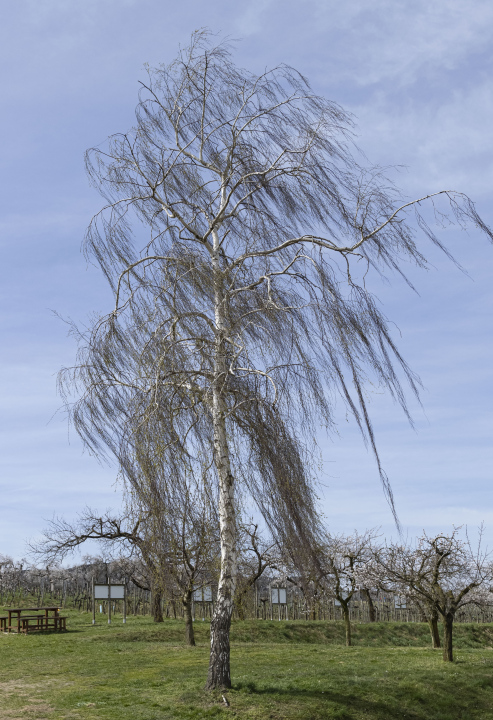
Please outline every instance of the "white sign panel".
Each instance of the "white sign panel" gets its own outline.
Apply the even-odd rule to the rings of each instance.
[[[123,585],[112,585],[110,586],[111,590],[111,598],[114,599],[124,599],[125,595],[125,586]]]
[[[285,588],[271,588],[271,600],[272,604],[287,604],[287,593]]]
[[[94,597],[97,599],[107,599],[108,597],[108,592],[109,586],[107,585],[94,585]]]
[[[396,609],[406,609],[406,598],[403,596],[395,596],[394,599],[394,604]]]
[[[111,586],[111,599],[124,599],[125,593],[125,585],[110,585],[112,586],[95,584],[94,587],[94,598],[99,599],[109,599],[109,589]]]

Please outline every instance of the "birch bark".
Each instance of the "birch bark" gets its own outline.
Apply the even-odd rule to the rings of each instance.
[[[226,299],[223,287],[224,282],[219,261],[219,242],[217,233],[213,233],[214,247],[213,261],[215,316],[216,328],[214,377],[212,406],[215,462],[219,485],[219,514],[221,557],[221,569],[215,608],[211,624],[211,651],[206,689],[223,688],[231,688],[229,635],[236,582],[237,568],[236,545],[236,524],[234,498],[234,479],[231,471],[230,454],[226,424],[226,407],[225,397],[228,370],[225,338],[226,332]]]

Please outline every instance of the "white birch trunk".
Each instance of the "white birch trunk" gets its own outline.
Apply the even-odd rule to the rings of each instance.
[[[206,689],[223,688],[231,688],[229,635],[236,582],[237,567],[236,546],[236,526],[234,496],[234,481],[231,470],[229,447],[226,428],[226,409],[225,394],[228,367],[225,340],[226,329],[225,314],[225,301],[222,278],[217,254],[213,261],[214,278],[216,335],[213,398],[212,408],[214,432],[214,453],[219,485],[219,511],[221,558],[221,569],[216,603],[211,625],[211,648],[209,668]],[[215,250],[219,248],[216,234],[214,240]]]

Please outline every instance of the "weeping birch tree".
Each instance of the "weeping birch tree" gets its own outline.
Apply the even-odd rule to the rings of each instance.
[[[162,444],[164,456],[209,461],[217,486],[221,550],[221,570],[211,632],[211,649],[207,688],[230,687],[229,632],[237,572],[236,545],[238,496],[251,495],[269,524],[288,521],[301,538],[316,530],[315,494],[310,459],[318,426],[332,427],[334,403],[339,396],[355,418],[376,459],[385,492],[393,508],[391,490],[379,459],[363,390],[368,377],[389,391],[407,413],[403,382],[417,395],[420,383],[397,350],[386,321],[363,279],[368,270],[400,273],[402,260],[427,265],[413,228],[444,250],[422,208],[429,204],[439,220],[474,225],[492,237],[467,195],[452,191],[437,192],[412,201],[402,201],[396,188],[376,169],[362,165],[362,159],[352,151],[352,118],[339,105],[315,95],[299,73],[285,64],[257,76],[234,65],[228,43],[214,44],[208,32],[198,32],[170,65],[148,68],[148,79],[142,86],[134,128],[87,152],[87,167],[91,179],[105,199],[105,206],[90,222],[85,245],[88,256],[99,264],[115,293],[115,306],[80,343],[78,366],[64,375],[65,386],[84,388],[84,402],[75,406],[73,418],[87,441],[89,427],[113,413],[112,402],[125,411],[130,403],[145,425],[163,413],[167,422]],[[102,374],[96,373],[87,358],[97,351]],[[99,399],[97,407],[89,401],[96,388]]]

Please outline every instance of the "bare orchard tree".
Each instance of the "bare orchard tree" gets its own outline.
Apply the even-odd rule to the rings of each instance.
[[[323,565],[325,571],[321,583],[326,590],[340,605],[343,613],[347,646],[351,646],[351,628],[349,607],[351,601],[362,585],[367,586],[366,580],[368,563],[370,563],[375,552],[376,540],[379,534],[374,530],[369,530],[362,534],[356,533],[350,536],[340,535],[329,535],[326,542],[320,550]]]
[[[360,576],[360,591],[367,597],[371,597],[370,588],[384,593],[397,599],[404,599],[407,605],[409,603],[417,608],[421,616],[421,620],[429,624],[432,646],[435,650],[441,646],[438,624],[439,614],[434,602],[430,602],[424,595],[414,592],[407,584],[403,584],[400,579],[396,579],[395,574],[386,572],[384,558],[389,550],[385,547],[380,546],[372,548],[372,557],[365,567],[363,572]],[[373,611],[376,621],[376,612],[374,607]]]
[[[31,553],[38,560],[58,563],[73,553],[88,541],[98,541],[112,558],[115,550],[120,553],[120,558],[126,555],[134,561],[125,563],[128,575],[137,586],[151,592],[154,622],[162,622],[161,602],[163,591],[163,578],[160,577],[159,556],[149,541],[142,518],[131,517],[127,514],[117,515],[109,511],[101,515],[89,508],[85,508],[73,523],[58,517],[53,518],[45,529],[42,539],[31,546]],[[136,578],[133,577],[133,569],[137,569]]]
[[[22,581],[23,571],[27,564],[25,560],[19,562],[13,560],[10,556],[0,555],[0,600],[1,604],[9,605],[14,600],[16,592],[22,585]]]
[[[408,592],[424,601],[431,615],[433,610],[441,616],[444,628],[443,661],[453,661],[453,625],[456,614],[461,608],[469,604],[478,603],[478,599],[489,588],[492,578],[488,552],[482,548],[483,531],[480,527],[478,543],[474,548],[466,532],[465,540],[460,538],[460,528],[454,528],[451,533],[430,537],[425,534],[413,545],[390,545],[380,556],[380,560],[390,581],[400,585],[404,593]],[[439,633],[436,625],[432,632]]]
[[[128,514],[121,518],[108,512],[101,516],[87,508],[80,514],[78,520],[72,523],[60,518],[53,519],[45,531],[43,540],[31,549],[36,557],[48,561],[59,561],[89,540],[99,541],[111,550],[118,548],[122,553],[129,552],[142,561],[146,571],[144,579],[132,578],[138,586],[151,591],[153,617],[156,622],[162,622],[161,600],[166,594],[177,592],[184,609],[185,623],[185,640],[188,645],[195,645],[192,616],[192,599],[194,587],[204,572],[211,574],[217,564],[219,548],[217,522],[211,524],[211,519],[204,510],[204,503],[189,490],[187,495],[181,496],[179,508],[168,505],[163,507],[156,498],[139,512],[138,504],[128,505]]]
[[[115,292],[115,307],[81,343],[78,367],[64,376],[65,388],[85,394],[83,403],[74,406],[73,419],[88,443],[87,425],[100,420],[90,394],[107,395],[106,408],[131,401],[146,417],[164,411],[171,427],[162,444],[165,452],[208,453],[217,477],[221,547],[221,572],[211,631],[211,649],[207,688],[230,687],[229,633],[237,573],[235,493],[251,493],[269,520],[281,514],[296,527],[300,539],[316,532],[315,498],[310,473],[282,476],[282,456],[275,462],[266,452],[271,420],[284,430],[295,455],[309,461],[316,425],[333,426],[333,402],[338,393],[356,419],[377,460],[382,482],[392,505],[391,490],[380,464],[363,392],[368,372],[407,409],[398,369],[417,394],[417,380],[396,349],[386,321],[362,279],[367,269],[401,273],[401,260],[426,267],[426,259],[416,244],[409,213],[432,243],[442,246],[419,208],[428,200],[438,219],[474,225],[492,237],[466,195],[446,190],[406,202],[377,168],[363,168],[350,150],[352,119],[339,105],[314,95],[304,77],[284,64],[257,76],[234,66],[228,44],[212,45],[208,33],[198,32],[170,65],[151,69],[142,89],[135,127],[87,153],[87,167],[91,180],[105,198],[104,208],[91,220],[86,239],[87,254],[99,264]],[[113,367],[101,376],[92,370],[91,347]],[[261,465],[270,465],[266,484]],[[264,434],[260,442],[251,435]]]
[[[277,569],[279,559],[275,543],[267,542],[262,536],[257,523],[251,522],[239,523],[238,559],[238,577],[235,598],[235,606],[240,620],[245,620],[245,607],[246,597],[249,591],[256,586],[257,581],[261,578],[267,569]]]

